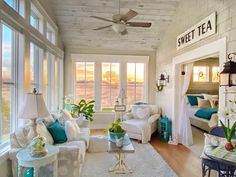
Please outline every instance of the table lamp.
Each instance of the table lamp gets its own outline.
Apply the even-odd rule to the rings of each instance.
[[[33,124],[34,135],[38,135],[36,128],[36,119],[40,117],[46,117],[50,115],[50,113],[49,113],[45,103],[44,100],[43,96],[41,93],[37,93],[37,90],[35,89],[34,88],[33,93],[29,93],[26,95],[26,99],[24,101],[23,107],[20,113],[19,117],[22,119],[28,119],[32,120]]]

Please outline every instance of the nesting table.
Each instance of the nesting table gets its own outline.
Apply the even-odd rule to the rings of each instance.
[[[129,138],[128,135],[126,135],[123,146],[121,148],[117,147],[115,142],[112,142],[108,137],[108,151],[109,153],[113,153],[115,154],[116,162],[114,166],[109,169],[109,172],[113,172],[119,174],[123,174],[132,173],[132,170],[127,166],[125,162],[126,154],[130,153],[134,153],[135,151],[134,147],[133,147],[132,143]]]
[[[23,167],[32,168],[34,169],[34,177],[38,177],[39,175],[39,170],[41,166],[45,166],[49,164],[53,163],[53,177],[57,177],[58,176],[57,172],[58,164],[57,156],[59,152],[59,148],[55,146],[50,145],[46,145],[46,147],[48,151],[47,155],[46,155],[42,157],[33,157],[29,154],[29,150],[26,148],[19,151],[16,156],[18,163],[18,177],[22,177],[22,169]]]
[[[227,151],[224,147],[217,146],[219,147],[211,147],[206,149],[204,153],[205,153],[205,155],[215,162],[217,164],[218,174],[219,176],[230,177],[236,177],[235,170],[236,172],[236,150],[235,150],[231,152]]]

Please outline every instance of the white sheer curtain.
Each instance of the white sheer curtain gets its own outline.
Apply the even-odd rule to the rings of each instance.
[[[193,63],[190,63],[186,65],[186,69],[183,84],[181,92],[180,109],[180,110],[178,126],[179,128],[178,130],[179,142],[185,145],[189,146],[193,144],[192,131],[190,122],[189,117],[185,95],[189,87],[193,67]]]

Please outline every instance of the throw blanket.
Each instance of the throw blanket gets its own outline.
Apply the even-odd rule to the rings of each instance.
[[[208,108],[206,109],[201,109],[197,110],[197,111],[194,115],[201,118],[205,119],[210,120],[212,115],[213,114],[218,112],[218,109],[216,108]]]

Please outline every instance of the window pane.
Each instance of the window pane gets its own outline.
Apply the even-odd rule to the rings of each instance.
[[[75,102],[79,102],[81,99],[85,99],[89,101],[92,100],[94,100],[94,63],[92,62],[76,62],[76,74],[75,93]]]
[[[16,9],[16,0],[4,0],[8,5],[14,9]]]
[[[129,95],[127,98],[127,105],[129,106],[133,104],[138,101],[144,101],[144,96],[145,86],[144,88],[145,70],[144,63],[128,63],[127,66],[127,95]]]
[[[203,66],[194,66],[193,71],[193,81],[196,82],[209,82],[209,67]]]
[[[1,137],[0,141],[3,142],[9,139],[10,137],[10,129],[11,111],[12,95],[12,90],[11,85],[3,84],[2,89],[2,113],[1,128]]]
[[[219,82],[219,67],[215,66],[216,67],[212,67],[212,82]]]
[[[0,141],[2,142],[8,139],[9,139],[10,129],[10,122],[12,115],[11,116],[12,110],[12,106],[14,96],[13,93],[14,82],[13,73],[14,69],[13,64],[13,40],[14,32],[8,27],[4,25],[2,25],[2,81],[3,81],[1,97],[2,105],[1,109],[2,113],[2,117],[0,121]]]
[[[2,41],[3,39],[2,48],[2,73],[3,81],[12,81],[12,64],[13,66],[12,59],[12,55],[13,49],[12,45],[13,37],[13,33],[11,29],[4,25],[3,24],[2,35]]]
[[[30,23],[35,29],[39,30],[38,27],[38,23],[39,19],[32,15],[30,17]]]
[[[113,110],[114,105],[119,93],[119,76],[120,64],[118,63],[102,63],[102,98],[101,102],[102,110],[105,111],[109,111]]]
[[[35,48],[34,44],[31,43],[30,46],[30,78],[32,87],[35,88],[36,86],[35,71],[35,62],[36,58],[35,57]]]
[[[25,3],[24,0],[5,0],[3,1],[16,11],[22,16],[24,16]]]

